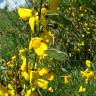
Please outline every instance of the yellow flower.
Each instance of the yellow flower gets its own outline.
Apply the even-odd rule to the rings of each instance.
[[[47,20],[46,20],[45,16],[41,16],[40,21],[40,22],[43,27],[43,31],[46,31],[47,24]]]
[[[8,89],[8,93],[11,95],[9,96],[15,96],[15,90],[13,89],[9,90]]]
[[[32,92],[32,90],[30,89],[28,89],[25,94],[25,96],[31,96]]]
[[[28,89],[25,94],[25,96],[38,96],[36,90],[35,92],[35,87],[32,86],[32,88]]]
[[[13,89],[12,83],[11,85],[9,82],[8,87],[8,89]]]
[[[16,55],[12,56],[11,60],[12,58],[12,61],[14,61],[16,60],[16,56],[14,56]]]
[[[38,71],[30,71],[30,84],[35,81],[35,80],[39,78],[39,74]]]
[[[88,85],[89,80],[87,77],[85,80],[86,85],[87,83]]]
[[[81,43],[81,46],[84,46],[85,44],[85,42],[83,40]]]
[[[33,38],[32,38],[29,43],[29,49],[30,51],[33,47],[34,49],[39,47],[41,45],[41,41],[44,39],[37,37]]]
[[[47,68],[43,68],[39,71],[39,75],[42,76],[46,75],[49,71]]]
[[[29,79],[30,81],[30,77],[29,74],[25,71],[21,73],[23,74],[21,75],[25,78],[24,79],[28,81]]]
[[[0,96],[9,96],[8,91],[6,87],[2,85],[0,85]]]
[[[90,60],[86,60],[86,66],[90,68],[91,66],[91,61]]]
[[[39,16],[35,16],[35,21],[37,26],[39,22]]]
[[[22,71],[26,71],[27,69],[26,58],[25,56],[22,62],[21,69]]]
[[[43,89],[47,89],[48,87],[48,83],[50,83],[46,80],[42,79],[38,79],[35,81],[35,85]]]
[[[10,61],[8,61],[7,64],[8,67],[12,68],[14,65],[14,63]]]
[[[47,31],[43,33],[42,36],[43,37],[45,42],[48,43],[50,42],[48,41],[53,41],[54,37],[54,35],[49,31]]]
[[[84,71],[82,71],[80,72],[83,78],[86,78],[86,72]]]
[[[43,56],[41,55],[45,54],[45,51],[48,49],[47,44],[46,44],[42,42],[41,42],[40,46],[38,48],[34,49],[35,53],[39,56]]]
[[[32,32],[34,32],[35,21],[35,17],[34,16],[29,19],[29,24],[31,28]]]
[[[72,55],[71,53],[68,54],[70,58]]]
[[[20,17],[20,18],[25,20],[30,17],[32,16],[32,10],[31,9],[23,8],[18,8],[18,14]]]
[[[82,17],[85,15],[83,13],[79,15]]]
[[[86,83],[90,80],[94,78],[94,72],[89,70],[88,67],[85,71],[81,71],[82,78],[84,78]]]
[[[13,96],[15,96],[15,91],[12,84],[9,83],[8,86],[8,93]]]
[[[52,87],[49,87],[48,90],[49,92],[53,93],[54,91]]]
[[[45,52],[42,56],[39,56],[39,61],[43,59],[48,56]]]
[[[86,36],[83,34],[80,35],[84,38]]]
[[[29,50],[33,48],[35,52],[38,56],[42,56],[46,53],[45,52],[48,48],[46,43],[42,42],[43,39],[38,37],[36,37],[32,39],[31,40],[29,44]]]
[[[83,88],[82,84],[79,89],[79,93],[84,93],[86,90],[86,88]]]
[[[45,7],[41,9],[41,14],[45,16],[47,13],[47,9]]]
[[[94,72],[90,71],[88,74],[88,78],[90,78],[90,79],[94,77]]]
[[[70,81],[70,75],[66,75],[65,77],[64,75],[64,84],[68,84]]]
[[[24,52],[25,53],[27,50],[27,48],[23,48],[25,49],[20,49],[19,51],[19,55],[22,56]]]
[[[54,79],[54,75],[53,72],[47,72],[49,73],[45,74],[46,79],[49,79],[47,80],[52,81]]]

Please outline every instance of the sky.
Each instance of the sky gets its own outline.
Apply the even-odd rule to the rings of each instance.
[[[19,7],[20,6],[27,6],[26,1],[24,0],[0,0],[0,8],[2,9],[7,5],[8,6],[8,10],[11,11]]]
[[[5,7],[6,3],[4,0],[0,0],[0,8],[3,9]]]

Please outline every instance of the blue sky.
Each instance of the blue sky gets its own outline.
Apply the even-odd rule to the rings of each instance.
[[[5,7],[6,3],[4,0],[0,0],[0,8],[3,9]]]
[[[0,0],[0,3],[4,2],[2,1],[4,0]]]
[[[9,11],[11,11],[19,7],[20,6],[26,6],[27,5],[25,0],[0,0],[0,8],[2,9],[6,6],[7,6]]]

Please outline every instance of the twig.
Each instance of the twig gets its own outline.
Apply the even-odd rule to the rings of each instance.
[[[43,96],[38,87],[37,89],[37,93],[38,91],[39,96]]]

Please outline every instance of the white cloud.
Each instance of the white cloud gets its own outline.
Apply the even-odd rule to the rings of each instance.
[[[0,8],[3,8],[7,5],[9,11],[11,11],[21,6],[27,6],[26,1],[24,0],[2,0],[4,1],[0,4]]]
[[[26,5],[26,1],[24,0],[6,0],[9,12],[10,11],[11,11],[19,7],[20,6],[25,6]]]

